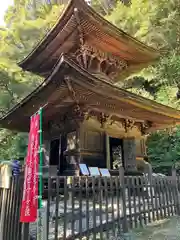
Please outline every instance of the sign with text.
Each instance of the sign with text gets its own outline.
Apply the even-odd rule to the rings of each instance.
[[[100,168],[99,170],[101,174],[101,176],[111,177],[109,176],[111,176],[109,170],[105,168]]]
[[[24,182],[23,197],[21,209],[21,212],[20,221],[28,223],[29,222],[35,222],[37,218],[38,202],[38,175],[39,153],[39,125],[40,119],[39,114],[31,116],[30,129],[28,147],[27,155],[26,159],[25,170]]]
[[[98,167],[89,167],[90,175],[93,176],[100,176],[100,173]]]
[[[80,170],[83,175],[89,175],[89,171],[86,164],[79,164],[79,166]]]

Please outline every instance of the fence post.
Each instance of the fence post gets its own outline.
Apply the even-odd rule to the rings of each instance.
[[[2,197],[1,195],[2,199],[1,206],[1,210],[0,225],[0,239],[4,239],[4,226],[5,222],[6,208],[6,202],[7,198],[6,200],[7,189],[4,188],[2,191]]]
[[[126,204],[126,188],[124,180],[124,168],[122,167],[119,168],[119,173],[120,181],[122,192],[122,208],[123,212],[122,210],[123,214],[123,225],[122,223],[123,231],[124,233],[128,232],[128,224],[127,219]]]
[[[180,195],[178,190],[177,179],[176,170],[174,167],[172,170],[172,179],[175,190],[174,198],[175,198],[174,200],[177,211],[177,214],[180,215],[180,203],[179,199]]]
[[[29,233],[29,223],[23,223],[22,226],[22,240],[31,240]]]
[[[3,162],[5,163],[1,163],[0,168],[0,187],[2,190],[1,201],[0,212],[1,210],[0,217],[0,239],[5,240],[4,237],[5,229],[5,220],[7,213],[7,198],[9,189],[12,187],[11,182],[11,165],[8,164],[8,162]]]

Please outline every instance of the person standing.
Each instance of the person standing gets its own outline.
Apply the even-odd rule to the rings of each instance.
[[[20,172],[20,161],[18,160],[13,160],[12,163],[12,172],[13,176],[19,176]]]

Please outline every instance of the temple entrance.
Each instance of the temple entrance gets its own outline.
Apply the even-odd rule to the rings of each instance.
[[[123,140],[121,139],[111,137],[109,138],[110,148],[110,165],[111,169],[117,169],[122,166],[124,166],[123,151]]]
[[[59,157],[60,143],[60,139],[54,139],[56,140],[52,140],[50,144],[50,160],[49,164],[51,165],[55,165],[58,166],[59,164]]]
[[[61,140],[60,149],[59,153],[60,151],[60,159],[58,167],[59,176],[60,175],[67,169],[67,163],[65,155],[64,157],[64,152],[67,148],[67,136],[61,135]]]
[[[57,166],[59,175],[60,174],[63,173],[64,169],[65,171],[67,166],[66,161],[66,159],[63,154],[66,149],[67,145],[67,140],[66,136],[60,136],[60,138],[59,139],[55,139],[51,141],[50,148],[50,165],[53,166]]]

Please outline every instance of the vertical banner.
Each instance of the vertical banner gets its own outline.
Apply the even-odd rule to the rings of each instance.
[[[28,148],[25,167],[24,185],[23,194],[23,198],[22,202],[21,211],[20,221],[28,223],[29,222],[35,222],[37,218],[38,204],[38,179],[39,151],[39,136],[40,118],[39,114],[38,114],[31,116],[30,127],[29,140],[28,144]]]
[[[39,124],[40,122],[39,129],[39,203],[37,227],[37,240],[47,240],[46,231],[47,233],[47,228],[45,228],[45,223],[43,220],[47,221],[46,220],[46,214],[45,210],[48,208],[46,207],[43,208],[42,200],[43,182],[42,176],[43,172],[42,166],[43,164],[43,151],[42,146],[43,142],[42,127],[42,108],[40,108],[39,113]]]

